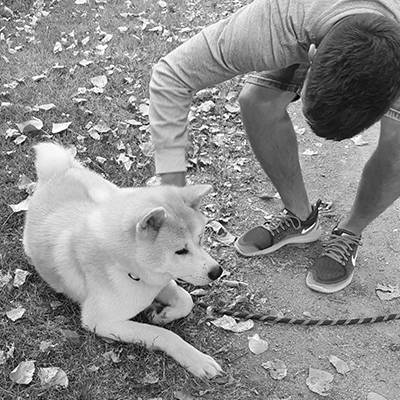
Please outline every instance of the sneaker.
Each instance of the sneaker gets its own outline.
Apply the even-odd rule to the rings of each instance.
[[[319,227],[318,212],[321,201],[319,199],[316,204],[312,206],[312,212],[305,222],[301,220],[289,210],[285,209],[261,226],[254,227],[237,239],[234,245],[238,253],[248,257],[268,254],[273,252],[288,244],[299,244],[312,242],[318,240],[321,234]]]
[[[332,293],[337,292],[343,289],[351,283],[354,273],[358,248],[361,244],[361,237],[349,231],[343,229],[335,228],[324,245],[324,250],[322,254],[315,262],[308,273],[306,279],[306,285],[311,289],[323,293]]]

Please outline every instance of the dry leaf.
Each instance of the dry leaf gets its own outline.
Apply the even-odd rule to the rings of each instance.
[[[37,82],[46,78],[46,75],[42,74],[41,75],[33,76],[31,79],[35,82]]]
[[[18,287],[22,286],[25,282],[28,275],[30,275],[30,272],[24,270],[18,269],[16,269],[15,272],[13,284],[14,287]]]
[[[32,119],[21,123],[17,123],[16,125],[20,131],[21,133],[26,134],[33,132],[40,131],[43,127],[43,123],[40,119],[36,118],[32,118]]]
[[[189,394],[185,392],[181,391],[174,391],[174,398],[178,400],[195,400],[195,398]]]
[[[35,364],[34,366],[35,361],[25,361],[23,362],[22,362],[11,372],[9,376],[12,381],[18,384],[22,384],[26,385],[30,383],[32,381],[34,372],[35,370]]]
[[[140,104],[138,108],[141,114],[145,117],[147,117],[149,114],[149,105],[145,103],[141,103],[143,104]]]
[[[14,141],[14,142],[16,145],[20,145],[20,144],[24,143],[27,138],[27,136],[23,135],[21,135],[17,137]]]
[[[214,326],[230,331],[237,333],[239,333],[247,331],[253,328],[255,323],[251,320],[242,321],[238,323],[236,321],[233,317],[225,315],[211,322]]]
[[[268,342],[267,341],[260,338],[258,334],[256,334],[251,337],[248,337],[248,346],[251,352],[257,355],[261,354],[267,350],[269,346]]]
[[[65,122],[61,123],[53,123],[52,128],[52,133],[55,134],[60,133],[68,129],[72,122]]]
[[[60,42],[56,42],[53,49],[53,53],[56,54],[62,51],[62,44]]]
[[[380,300],[387,301],[394,300],[392,299],[400,298],[400,288],[398,284],[397,285],[383,284],[378,284],[375,290],[377,295],[378,296]]]
[[[207,295],[208,293],[205,289],[199,288],[197,289],[196,289],[190,292],[190,295],[197,297],[199,297]]]
[[[322,396],[328,396],[332,386],[331,383],[333,380],[333,375],[325,371],[317,369],[310,367],[309,370],[309,375],[306,380],[306,384],[311,391],[318,394]]]
[[[119,363],[121,361],[120,358],[119,354],[115,353],[114,350],[113,350],[106,352],[101,355],[108,361],[110,361],[114,363]]]
[[[39,368],[38,373],[42,387],[47,387],[45,388],[61,386],[65,388],[68,387],[68,378],[65,372],[61,368],[55,367],[49,367],[47,368]]]
[[[282,360],[276,359],[272,361],[267,361],[266,363],[262,363],[262,367],[267,370],[269,370],[269,373],[272,379],[276,380],[280,380],[284,379],[287,375],[287,368],[285,364]]]
[[[369,143],[363,139],[362,135],[359,134],[351,138],[351,141],[357,146],[361,146],[368,145]]]
[[[23,316],[26,311],[26,309],[20,306],[19,307],[12,309],[6,312],[6,316],[12,321],[14,322],[18,320]]]
[[[53,348],[57,345],[55,345],[50,341],[41,341],[39,346],[39,350],[42,352],[44,352],[51,348]]]
[[[89,60],[83,59],[77,63],[80,64],[78,65],[85,67],[93,63],[94,62]]]
[[[302,154],[308,156],[312,156],[320,154],[316,151],[310,149],[306,149]]]
[[[127,171],[129,171],[131,169],[133,162],[125,153],[120,153],[119,157],[116,160],[118,164],[122,164],[126,170]]]
[[[146,374],[142,381],[143,384],[149,385],[153,385],[159,382],[159,378],[156,372],[152,372],[147,374]]]
[[[28,197],[19,203],[17,204],[11,204],[9,205],[13,212],[16,213],[24,211],[27,211],[29,207],[30,197],[29,195]]]
[[[225,104],[225,109],[230,113],[239,113],[240,111],[240,106],[237,104],[231,104],[227,103],[229,104]]]
[[[339,358],[333,355],[330,355],[328,358],[331,364],[334,366],[338,373],[344,375],[349,372],[350,372],[350,368],[347,363],[342,360]]]
[[[209,100],[204,102],[196,109],[200,112],[202,112],[206,113],[212,111],[215,107],[215,103],[211,100]]]
[[[90,80],[93,85],[94,86],[99,88],[103,88],[107,85],[108,81],[107,77],[105,75],[102,75],[91,78]]]
[[[44,111],[48,111],[54,108],[56,108],[56,105],[52,103],[47,103],[49,104],[45,104],[37,106],[38,108],[39,109]]]
[[[100,120],[97,124],[93,126],[93,129],[100,133],[106,133],[110,131],[112,129],[102,120]]]
[[[11,281],[12,277],[12,275],[8,272],[3,274],[3,273],[0,269],[0,288],[4,287],[5,286]]]

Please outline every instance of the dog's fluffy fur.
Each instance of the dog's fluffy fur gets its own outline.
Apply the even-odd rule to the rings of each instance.
[[[42,143],[35,146],[38,183],[27,213],[24,234],[24,249],[40,276],[56,291],[69,297],[81,306],[83,326],[101,336],[126,342],[141,343],[150,348],[163,350],[196,376],[212,378],[222,371],[216,360],[196,349],[171,331],[158,326],[131,321],[134,316],[155,304],[162,304],[164,308],[154,307],[150,315],[152,322],[161,325],[188,315],[193,307],[191,295],[175,283],[175,278],[197,285],[205,285],[220,276],[222,271],[215,260],[202,249],[200,242],[206,219],[197,209],[201,198],[212,188],[208,185],[197,185],[184,187],[162,186],[147,188],[120,188],[80,164],[67,149],[53,143]]]

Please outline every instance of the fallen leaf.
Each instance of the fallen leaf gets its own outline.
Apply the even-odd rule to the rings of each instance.
[[[338,373],[344,375],[349,372],[350,372],[350,368],[347,363],[342,360],[339,358],[333,355],[330,355],[328,358],[331,364],[334,366]]]
[[[65,122],[61,123],[53,123],[52,128],[52,134],[55,134],[60,133],[68,129],[72,122]]]
[[[35,82],[37,82],[46,78],[46,75],[44,74],[40,74],[42,75],[33,76],[31,79]]]
[[[56,108],[56,105],[52,103],[47,103],[49,104],[45,104],[37,106],[38,108],[39,109],[44,111],[48,111],[52,109]]]
[[[54,46],[53,51],[54,54],[56,54],[62,51],[62,45],[61,43],[57,41]]]
[[[75,331],[67,329],[62,329],[60,330],[65,339],[73,341],[80,341],[80,337],[78,333]]]
[[[34,366],[35,361],[24,361],[19,364],[10,374],[9,376],[12,381],[18,384],[22,384],[26,385],[28,384],[32,381],[34,372],[35,370],[35,364]]]
[[[112,129],[102,120],[100,120],[97,124],[93,126],[93,129],[100,133],[106,133],[110,131]]]
[[[195,400],[195,398],[189,394],[185,392],[181,391],[174,391],[174,398],[178,400]]]
[[[233,280],[222,280],[222,284],[228,287],[233,288],[245,287],[249,285],[245,282]]]
[[[88,131],[89,136],[93,138],[95,140],[100,140],[101,138],[98,132],[92,128]]]
[[[357,146],[361,146],[368,145],[369,143],[363,139],[362,135],[359,134],[351,138],[351,141]]]
[[[84,59],[83,59],[77,63],[80,64],[78,65],[85,67],[91,64],[93,64],[93,61],[88,60]]]
[[[68,378],[65,372],[61,368],[57,367],[50,367],[46,368],[39,368],[38,373],[42,387],[48,388],[51,387],[56,387],[60,386],[65,388],[68,387]]]
[[[207,227],[210,227],[217,235],[216,239],[221,243],[229,246],[230,245],[236,240],[236,237],[229,232],[227,230],[221,223],[215,220],[214,220],[207,222]]]
[[[107,161],[107,159],[103,157],[99,156],[96,156],[95,158],[98,163],[103,164]]]
[[[215,103],[211,100],[210,100],[203,102],[199,107],[198,105],[197,109],[199,112],[203,112],[205,113],[209,112],[215,108]]]
[[[257,355],[261,354],[267,350],[269,346],[268,342],[267,341],[260,338],[258,334],[256,334],[251,337],[248,337],[248,346],[251,352]]]
[[[55,345],[50,341],[41,341],[39,346],[39,350],[42,352],[44,352],[51,348],[53,348],[57,345]]]
[[[11,204],[9,205],[13,212],[16,213],[24,211],[27,211],[29,207],[30,198],[31,199],[29,195],[28,197],[17,204]]]
[[[1,288],[5,286],[11,281],[12,277],[12,276],[9,272],[5,273],[3,273],[0,269],[0,288]]]
[[[141,103],[143,104],[140,104],[138,108],[141,114],[145,117],[147,117],[149,114],[149,105],[145,103]]]
[[[312,156],[320,154],[317,152],[319,151],[315,151],[310,149],[306,149],[302,154],[308,156]]]
[[[383,284],[378,284],[375,290],[377,295],[378,296],[380,300],[387,301],[394,300],[392,299],[400,298],[400,288],[398,284],[397,285]]]
[[[280,380],[284,379],[287,375],[287,368],[285,364],[282,360],[276,359],[272,361],[267,361],[266,363],[262,363],[262,367],[267,370],[269,370],[270,375],[272,379],[276,380]]]
[[[239,113],[240,111],[240,106],[237,104],[231,104],[227,103],[229,104],[225,104],[225,109],[230,113]]]
[[[113,35],[111,34],[105,34],[103,38],[101,40],[102,43],[107,43],[111,41],[113,37]]]
[[[107,77],[104,75],[99,75],[101,76],[97,76],[90,79],[91,83],[96,87],[103,88],[107,85],[108,81]]]
[[[22,286],[25,282],[28,275],[30,275],[30,272],[24,270],[18,269],[16,269],[15,272],[13,284],[14,287],[18,287]]]
[[[7,344],[7,352],[2,350],[1,352],[0,350],[0,365],[2,365],[6,363],[8,359],[13,358],[14,353],[15,349],[14,343],[12,343],[11,346],[8,346]]]
[[[16,145],[20,145],[20,144],[24,143],[27,138],[27,136],[25,135],[21,135],[17,137],[14,141],[14,142]]]
[[[247,331],[253,328],[255,323],[251,320],[242,321],[238,323],[236,321],[233,317],[225,315],[223,315],[223,316],[211,322],[214,326],[230,331],[237,333],[239,333]]]
[[[20,131],[21,133],[26,134],[33,132],[40,131],[43,127],[43,123],[40,119],[36,118],[20,123],[17,123],[16,125]]]
[[[119,363],[121,361],[120,358],[119,354],[115,353],[114,350],[113,350],[106,352],[101,355],[108,361],[110,361],[114,363]]]
[[[318,394],[322,396],[328,396],[330,391],[332,387],[331,383],[333,380],[333,375],[325,371],[317,369],[310,367],[309,370],[309,374],[306,380],[306,384],[311,391]]]
[[[23,316],[26,311],[26,309],[21,306],[18,307],[13,309],[12,309],[6,312],[6,316],[12,321],[14,322],[18,320]]]
[[[207,295],[208,293],[205,289],[199,288],[197,289],[196,289],[190,292],[190,293],[192,296],[199,297]]]
[[[367,396],[367,400],[387,400],[387,399],[379,394],[378,394],[374,392],[369,392]]]

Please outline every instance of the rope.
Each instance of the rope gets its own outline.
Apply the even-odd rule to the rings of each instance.
[[[227,315],[239,319],[246,320],[250,319],[266,323],[279,324],[277,323],[285,324],[307,326],[341,326],[352,325],[371,324],[380,322],[384,322],[396,320],[400,320],[400,313],[396,313],[373,317],[365,317],[346,319],[302,319],[283,317],[279,317],[257,313],[253,313],[240,311],[234,311],[228,308],[222,309],[215,309],[211,307],[211,311],[221,315]],[[206,304],[199,302],[198,304],[203,308],[207,308]]]

